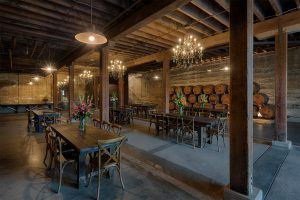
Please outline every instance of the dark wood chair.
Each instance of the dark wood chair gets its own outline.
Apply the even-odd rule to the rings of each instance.
[[[162,131],[164,135],[164,137],[167,133],[168,127],[167,121],[167,117],[163,114],[156,114],[156,127],[157,135],[159,135],[159,132]]]
[[[28,132],[34,132],[35,128],[35,121],[34,116],[32,110],[28,109],[27,110],[27,115],[28,119],[27,128]]]
[[[185,116],[187,117],[182,117],[181,120],[181,134],[182,144],[184,140],[184,138],[186,135],[191,136],[193,148],[195,148],[195,139],[197,135],[197,131],[195,131],[195,126],[194,117],[193,117]]]
[[[213,136],[215,136],[217,140],[218,152],[220,151],[219,141],[219,137],[222,137],[223,141],[224,148],[225,146],[226,148],[225,139],[225,135],[227,130],[228,132],[228,118],[226,117],[219,117],[218,120],[217,126],[210,128],[206,130],[207,137],[205,138],[204,139],[204,147],[206,146],[207,140],[208,138],[212,144],[213,138]]]
[[[169,135],[171,133],[171,129],[172,131],[176,137],[177,142],[178,144],[178,136],[181,130],[181,126],[180,121],[178,116],[171,115],[167,115],[167,123],[168,131],[167,131]]]
[[[116,124],[112,124],[111,127],[111,132],[120,136],[121,135],[122,127],[121,125]]]
[[[105,120],[104,120],[102,121],[101,122],[101,127],[102,129],[107,131],[110,132],[111,130],[111,123]]]

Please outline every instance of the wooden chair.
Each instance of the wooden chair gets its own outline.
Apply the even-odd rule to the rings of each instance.
[[[89,178],[88,185],[90,184],[93,176],[93,171],[98,171],[98,179],[97,196],[97,200],[99,200],[100,196],[100,187],[101,177],[103,173],[112,168],[116,168],[119,174],[120,182],[123,189],[124,191],[124,186],[121,173],[121,149],[120,149],[125,140],[125,136],[122,136],[115,139],[107,140],[98,140],[98,144],[99,150],[97,156],[92,159],[91,160],[88,166],[89,174],[88,172]]]
[[[167,117],[165,115],[161,114],[156,114],[156,128],[158,132],[157,133],[158,136],[160,131],[165,132],[164,136],[167,132],[168,127],[167,122]]]
[[[32,112],[32,110],[28,109],[27,108],[27,113],[28,119],[27,128],[28,132],[33,132],[35,129],[35,121],[34,116]]]
[[[150,114],[149,115],[150,119],[149,120],[149,124],[148,131],[149,133],[152,125],[153,123],[155,125],[157,121],[156,116],[156,114],[152,113]]]
[[[206,130],[207,136],[208,137],[204,138],[204,147],[206,146],[207,140],[208,138],[212,144],[213,136],[215,136],[217,140],[218,152],[220,152],[219,141],[219,137],[222,137],[223,139],[223,143],[224,147],[226,147],[225,140],[225,134],[228,129],[227,126],[227,117],[222,117],[218,118],[218,123],[216,127],[212,127],[212,128]]]
[[[102,129],[107,131],[110,132],[111,130],[111,123],[107,121],[103,120],[102,122],[101,120],[101,127]]]
[[[192,144],[194,149],[195,147],[195,140],[197,132],[196,130],[195,132],[195,128],[194,117],[185,117],[181,118],[181,134],[182,144],[184,140],[184,136],[186,135],[190,135],[192,139]]]
[[[59,193],[61,188],[62,181],[62,177],[64,169],[68,164],[73,164],[76,162],[76,158],[77,156],[75,152],[76,151],[66,151],[68,152],[63,151],[62,144],[62,140],[54,134],[49,134],[50,143],[50,147],[53,153],[54,169],[54,173],[52,179],[53,183],[55,181],[57,169],[59,173],[58,188],[56,192]]]
[[[178,134],[179,134],[181,130],[180,131],[181,126],[179,120],[180,119],[176,116],[172,115],[167,115],[167,121],[168,133],[172,132],[171,131],[172,129],[172,131],[176,137],[177,142],[178,144]]]
[[[50,135],[55,135],[52,131],[50,126],[49,126],[45,128],[45,135],[46,147],[46,151],[45,156],[43,161],[44,165],[48,168],[46,169],[50,169],[52,165],[53,155],[53,150],[55,149],[51,149],[52,145],[51,144],[52,141],[51,140]],[[49,167],[46,163],[46,162],[48,155],[48,151],[50,155],[50,162]]]
[[[111,127],[111,132],[120,136],[121,135],[122,127],[121,125],[116,124],[112,124]]]
[[[97,118],[93,118],[93,120],[92,118],[93,124],[95,127],[99,127],[100,129],[101,125],[101,121]]]

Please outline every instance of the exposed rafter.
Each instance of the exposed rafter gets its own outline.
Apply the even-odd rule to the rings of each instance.
[[[257,3],[255,2],[254,4],[253,11],[255,15],[259,20],[260,21],[264,21],[265,19],[264,15],[261,9]]]
[[[281,15],[282,13],[282,8],[280,4],[279,0],[269,0],[269,1],[273,8],[276,14],[277,15]]]

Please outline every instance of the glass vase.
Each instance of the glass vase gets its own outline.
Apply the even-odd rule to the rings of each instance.
[[[179,111],[178,109],[179,113],[179,116],[183,116],[184,111],[183,107],[179,107]]]
[[[86,129],[86,122],[85,118],[81,118],[83,119],[80,119],[79,124],[79,131],[84,132]]]
[[[113,109],[116,109],[117,105],[117,102],[115,101],[112,102],[113,106]]]

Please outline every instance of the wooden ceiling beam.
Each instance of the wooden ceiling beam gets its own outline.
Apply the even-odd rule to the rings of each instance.
[[[35,39],[34,44],[30,57],[32,58],[36,50],[37,46],[37,41]]]
[[[228,0],[215,0],[216,2],[228,12],[229,12],[229,4]]]
[[[24,34],[28,34],[30,36],[34,36],[43,38],[54,39],[60,41],[74,42],[74,39],[68,39],[72,37],[70,35],[69,38],[65,36],[54,34],[45,33],[45,32],[38,29],[35,29],[27,27],[18,26],[10,24],[4,23],[0,21],[0,24],[3,29],[3,30],[12,32],[13,33],[17,33],[19,34],[20,32]]]
[[[156,52],[156,51],[151,50],[147,49],[140,48],[137,46],[135,46],[131,45],[131,46],[124,44],[120,44],[122,43],[117,42],[114,47],[121,48],[126,49],[124,50],[128,50],[132,51],[130,50],[137,52],[148,54],[152,54]]]
[[[75,8],[70,8],[64,7],[54,3],[52,3],[48,1],[39,1],[25,0],[21,0],[22,2],[36,6],[37,6],[44,9],[51,10],[55,13],[57,14],[61,14],[63,16],[67,19],[73,18],[77,20],[90,21],[90,13],[84,13],[78,10],[73,9]],[[96,16],[93,18],[93,22],[98,25],[104,25],[108,23],[112,18],[106,15],[102,15],[102,16],[97,17]]]
[[[205,19],[205,17],[200,15],[200,12],[198,12],[194,10],[190,9],[186,7],[181,7],[183,8],[178,8],[179,11],[189,17],[208,28],[218,33],[222,32],[222,28],[217,26],[218,25],[214,24],[207,19]]]
[[[110,49],[122,51],[128,53],[130,53],[142,56],[148,55],[149,53],[144,52],[131,49],[126,49],[123,47],[119,45],[116,45],[114,46]]]
[[[194,20],[186,21],[179,16],[173,13],[169,13],[171,14],[166,15],[166,17],[174,21],[183,25],[185,29],[192,29],[198,32],[199,32],[199,34],[206,36],[208,36],[212,34],[212,31],[202,27],[196,27],[195,25],[191,25],[189,24],[194,24],[195,21]]]
[[[165,1],[157,0],[153,0],[146,3],[145,3],[143,7],[138,10],[125,18],[125,19],[117,23],[113,23],[109,29],[104,32],[108,37],[110,39],[117,39],[125,36],[137,30],[155,20],[160,18],[179,7],[180,7],[188,3],[191,0],[163,0]]]
[[[19,1],[16,3],[12,1],[8,1],[2,4],[5,5],[6,5],[18,10],[21,10],[21,12],[28,11],[32,13],[40,15],[57,20],[60,22],[63,22],[67,24],[74,24],[78,26],[85,27],[87,27],[90,23],[89,21],[85,21],[89,19],[81,20],[79,20],[75,18],[65,17],[67,16],[60,14],[62,13],[56,13],[50,10],[46,9],[33,5],[32,5]]]
[[[44,51],[47,47],[47,43],[45,42],[44,42],[40,51],[40,53],[39,53],[37,58],[38,58],[39,60],[42,55]]]
[[[140,44],[133,41],[128,40],[124,39],[123,39],[121,40],[116,41],[116,44],[119,44],[133,48],[136,48],[152,52],[155,53],[153,52],[157,52],[161,50],[161,48],[152,48],[154,47],[146,44],[144,44],[148,46],[144,46],[143,43],[140,43]]]
[[[255,15],[259,20],[260,21],[264,21],[265,19],[264,15],[261,9],[257,3],[255,1],[254,4],[253,11]]]
[[[153,40],[164,44],[169,46],[173,46],[175,41],[171,41],[163,39],[154,35],[147,33],[143,31],[136,31],[130,34],[132,35],[136,35],[144,38],[147,39]]]
[[[156,21],[155,21],[151,23],[146,26],[149,27],[153,29],[156,29],[163,33],[168,35],[172,35],[172,36],[177,38],[180,37],[184,37],[185,33],[182,33],[182,32],[175,29],[173,29],[163,25],[160,23]]]
[[[274,35],[277,30],[278,32],[278,26],[280,26],[284,28],[282,29],[288,31],[290,26],[300,25],[300,10],[293,12],[260,22],[255,23],[253,26],[254,37],[255,36],[262,34],[269,33]],[[199,42],[203,45],[205,49],[216,46],[221,45],[228,44],[229,42],[229,31],[222,33],[202,39]],[[150,55],[133,60],[127,62],[126,65],[128,67],[137,65],[153,61],[154,59],[158,62],[161,62],[163,58],[164,59],[166,55],[170,56],[172,55],[169,49],[166,51],[160,52]]]
[[[138,30],[152,35],[153,35],[157,38],[160,38],[165,40],[171,43],[175,43],[173,42],[177,41],[178,37],[176,37],[168,33],[165,33],[157,29],[152,28],[147,26],[145,26]]]
[[[159,46],[144,42],[142,42],[138,40],[130,39],[126,38],[122,38],[122,39],[117,41],[117,42],[122,41],[120,42],[125,42],[132,45],[137,45],[142,47],[148,49],[148,48],[154,51],[160,51],[164,49],[166,49]]]
[[[170,19],[166,17],[164,17],[155,21],[156,22],[166,27],[168,27],[171,31],[171,29],[173,30],[177,30],[175,31],[179,32],[184,35],[188,32],[187,31],[183,25]]]
[[[191,3],[198,7],[198,8],[202,10],[227,27],[229,27],[229,20],[225,15],[221,13],[221,14],[216,11],[216,8],[213,7],[212,4],[207,4],[209,3],[202,0],[192,0]]]
[[[155,40],[150,39],[136,35],[130,34],[125,37],[127,38],[138,41],[149,44],[159,46],[157,47],[164,48],[168,48],[171,46],[157,41]]]
[[[277,16],[282,14],[282,8],[279,1],[277,0],[269,0],[269,1]]]

